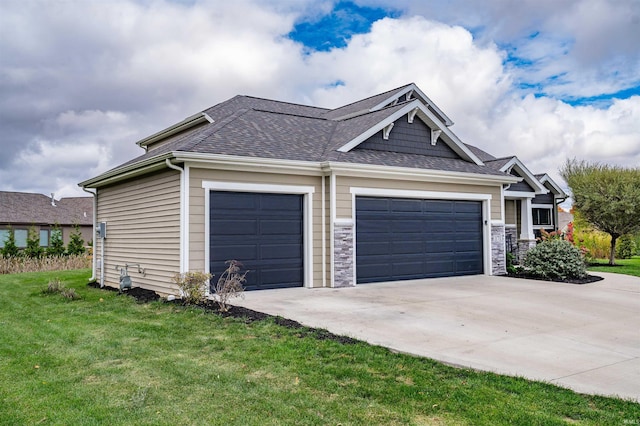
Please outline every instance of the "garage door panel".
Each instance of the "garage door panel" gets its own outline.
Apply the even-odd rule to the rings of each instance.
[[[422,245],[424,244],[422,240],[418,239],[417,241],[393,242],[391,245],[391,252],[398,254],[409,254],[418,252],[422,250]]]
[[[481,214],[481,204],[477,202],[467,201],[458,201],[454,203],[454,211],[457,213],[466,213]]]
[[[211,230],[215,235],[256,235],[258,228],[258,224],[256,220],[243,220],[240,219],[236,220],[218,220],[214,221]]]
[[[453,212],[453,204],[449,201],[445,201],[429,200],[429,202],[424,204],[424,211],[427,212],[445,213],[449,213]],[[427,201],[425,200],[421,200],[422,202]]]
[[[260,233],[263,235],[301,235],[302,223],[301,221],[292,220],[270,219],[260,220]]]
[[[483,244],[482,241],[470,241],[466,240],[468,241],[459,241],[457,246],[456,248],[456,252],[471,252],[469,251],[478,252],[482,252],[483,248]]]
[[[210,272],[218,277],[226,268],[225,261],[231,259],[239,260],[248,272],[246,286],[248,290],[297,286],[303,286],[303,196],[286,194],[241,193],[218,191],[210,191]]]
[[[363,242],[358,246],[358,250],[362,252],[362,254],[367,256],[374,255],[386,255],[389,251],[389,243],[383,242]]]
[[[395,213],[412,212],[410,213],[418,212],[422,212],[422,204],[420,200],[400,199],[391,199],[391,211]]]
[[[262,244],[260,247],[260,260],[286,259],[298,259],[300,252],[300,244]]]
[[[392,198],[356,197],[356,274],[358,283],[375,282],[417,278],[463,275],[483,272],[482,203],[474,201],[428,200]],[[373,206],[378,210],[372,211]]]
[[[362,212],[373,211],[371,212],[379,211],[386,212],[389,210],[389,206],[390,200],[386,199],[374,198],[368,198],[366,199],[362,199],[360,205]]]

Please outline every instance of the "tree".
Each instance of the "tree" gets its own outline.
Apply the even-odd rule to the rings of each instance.
[[[632,234],[640,231],[640,168],[626,168],[574,160],[567,160],[564,166],[560,169],[560,173],[571,189],[575,209],[595,228],[611,236],[609,264],[614,266],[616,242],[621,235]]]
[[[69,243],[67,247],[67,253],[70,255],[80,255],[85,253],[84,241],[78,224],[74,225],[74,229],[70,235],[70,239]]]
[[[58,225],[59,224],[55,224],[50,233],[50,242],[49,246],[47,250],[47,256],[63,256],[65,253],[65,249],[63,240],[62,236],[62,232]]]
[[[40,258],[44,253],[44,249],[40,245],[40,236],[38,231],[33,224],[28,231],[27,245],[24,251],[25,255],[30,258]]]
[[[16,244],[15,237],[15,233],[14,229],[10,226],[7,227],[8,234],[5,239],[4,243],[4,247],[0,248],[0,253],[3,257],[7,258],[12,257],[16,257],[20,255],[20,252]]]

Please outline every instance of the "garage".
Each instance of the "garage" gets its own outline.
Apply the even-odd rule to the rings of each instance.
[[[303,286],[303,195],[220,191],[210,191],[210,271],[214,276],[212,282],[216,281],[225,268],[225,261],[232,259],[240,261],[249,272],[245,286],[246,290],[268,289]]]
[[[356,280],[357,284],[388,281],[479,274],[483,274],[483,248],[482,201],[416,199],[385,197],[366,197],[358,196],[356,200]]]

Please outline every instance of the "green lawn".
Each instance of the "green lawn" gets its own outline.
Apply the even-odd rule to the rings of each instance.
[[[433,361],[394,353],[383,348],[363,344],[342,344],[329,340],[321,340],[299,330],[284,328],[269,320],[246,324],[239,319],[225,318],[201,310],[160,303],[138,304],[131,298],[87,287],[88,271],[0,275],[0,424],[113,425],[125,424],[148,425],[286,425],[290,424],[345,425],[442,425],[496,425],[505,424],[538,425],[619,425],[640,423],[640,404],[616,399],[579,394],[547,384],[450,367]],[[74,287],[82,299],[69,301],[58,294],[46,295],[42,291],[51,277],[60,277],[67,287]]]
[[[602,259],[597,260],[595,264],[591,264],[588,268],[589,271],[596,272],[610,272],[636,276],[640,277],[640,256],[635,256],[630,259],[615,259],[616,266],[608,266],[608,260]]]

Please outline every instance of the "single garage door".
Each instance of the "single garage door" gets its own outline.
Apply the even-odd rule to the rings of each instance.
[[[249,272],[245,286],[246,290],[268,289],[303,286],[303,195],[213,191],[210,194],[210,272],[215,275],[211,282],[216,282],[221,273],[226,269],[225,261],[232,259],[240,261]]]
[[[356,197],[356,267],[357,283],[365,283],[411,279],[478,274],[483,273],[483,255],[482,204],[478,201],[460,201],[365,197]]]

